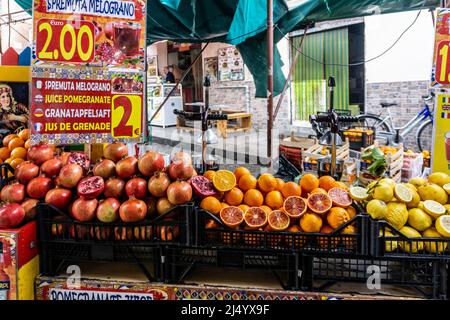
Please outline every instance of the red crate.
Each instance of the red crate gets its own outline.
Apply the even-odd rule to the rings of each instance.
[[[302,150],[299,148],[295,148],[283,146],[279,145],[279,153],[286,157],[286,159],[290,161],[297,169],[301,170],[302,164]]]

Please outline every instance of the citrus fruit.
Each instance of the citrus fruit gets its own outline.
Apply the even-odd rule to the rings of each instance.
[[[445,213],[448,215],[450,215],[450,204],[447,204],[443,206],[445,207],[447,212]]]
[[[313,194],[308,197],[307,204],[310,210],[316,213],[322,214],[325,213],[331,209],[332,205],[332,201],[330,197],[328,195],[320,193],[317,193]]]
[[[408,225],[419,231],[423,231],[429,228],[432,224],[432,220],[430,216],[424,211],[421,209],[417,208],[413,208],[408,211]]]
[[[343,182],[339,181],[336,181],[333,185],[333,187],[336,187],[341,188],[347,191],[349,191],[349,187]]]
[[[244,212],[245,212],[251,207],[245,204],[240,204],[238,207]]]
[[[448,194],[450,195],[450,183],[448,183],[444,185],[443,188],[447,193]]]
[[[377,220],[384,219],[384,218],[387,214],[388,208],[386,204],[383,201],[374,199],[367,203],[366,208],[367,213],[372,217],[370,218]]]
[[[30,130],[26,128],[22,130],[18,133],[18,137],[25,141],[29,139],[30,137]]]
[[[444,206],[441,204],[433,200],[426,200],[423,202],[424,210],[425,212],[429,214],[432,218],[436,219],[440,217],[441,216],[446,214],[446,210]]]
[[[350,206],[346,208],[347,211],[350,218],[351,219],[357,215],[356,209],[352,206]]]
[[[284,180],[280,178],[276,178],[277,184],[277,188],[275,189],[281,192],[283,187],[285,183],[285,181]]]
[[[223,192],[219,192],[221,191],[217,192],[216,193],[214,196],[216,198],[220,201],[222,201],[224,197],[225,193]]]
[[[6,147],[2,147],[1,149],[0,147],[0,158],[3,162],[4,161],[10,157],[10,155],[11,151]]]
[[[332,207],[327,215],[327,221],[330,226],[335,229],[338,228],[350,220],[348,213],[345,208],[337,207]]]
[[[300,184],[302,191],[308,193],[315,189],[319,187],[319,180],[315,175],[311,174],[306,174],[302,176],[300,180]]]
[[[382,178],[384,179],[380,179],[379,182],[380,183],[385,183],[389,185],[393,188],[395,188],[396,184],[396,183],[393,179],[389,178]]]
[[[221,208],[229,207],[230,205],[224,202],[221,202]]]
[[[265,197],[265,204],[271,208],[273,209],[277,209],[283,206],[284,199],[282,194],[280,191],[274,190],[276,191],[270,191]]]
[[[255,229],[262,227],[267,223],[268,215],[264,210],[258,207],[250,207],[244,214],[244,220],[248,227]]]
[[[225,202],[232,206],[237,206],[241,204],[243,200],[244,196],[243,192],[238,188],[235,187],[229,191],[225,193],[225,197],[224,198]]]
[[[320,247],[324,248],[328,248],[335,249],[340,241],[341,240],[337,237],[319,237],[319,240],[318,240]],[[322,234],[330,234],[334,232],[334,231],[335,230],[328,225],[323,225],[319,232]]]
[[[213,178],[213,183],[215,188],[219,191],[225,192],[231,190],[236,184],[236,178],[232,172],[227,170],[220,170],[215,172],[215,174]]]
[[[238,185],[241,190],[245,192],[246,191],[252,189],[256,189],[257,185],[257,179],[253,176],[250,174],[245,174],[247,175],[243,175],[239,180]]]
[[[214,176],[216,172],[212,170],[208,170],[202,175],[205,177],[211,181],[212,181]]]
[[[25,141],[24,147],[27,149],[29,149],[31,146],[31,139],[30,141],[29,139]]]
[[[413,184],[409,183],[404,183],[402,184],[407,187],[412,191],[416,191],[417,193],[417,189]]]
[[[277,181],[275,177],[271,174],[267,173],[263,173],[258,179],[258,187],[261,191],[265,192],[269,192],[277,189]]]
[[[348,192],[342,188],[336,187],[334,188],[333,188],[328,191],[328,195],[331,199],[332,201],[334,206],[342,207],[344,208],[349,206],[352,204],[352,200]]]
[[[357,230],[355,226],[351,225],[350,225],[346,227],[342,230],[341,234],[356,234],[357,232]]]
[[[407,207],[410,208],[417,208],[421,200],[419,194],[415,191],[411,190],[412,195],[412,199],[411,201],[407,203]]]
[[[413,194],[411,190],[407,187],[401,184],[397,184],[396,186],[395,184],[394,191],[395,197],[400,201],[406,203],[408,203],[413,200]]]
[[[327,191],[325,189],[318,187],[320,188],[316,188],[312,190],[309,194],[319,193],[326,194],[327,194]]]
[[[436,173],[432,173],[428,178],[428,181],[434,184],[436,184],[440,186],[441,187],[448,183],[450,183],[450,177],[447,173],[441,172],[434,172]]]
[[[10,141],[16,138],[18,138],[18,135],[14,134],[10,134],[6,136],[3,140],[3,145],[4,147],[8,147]]]
[[[259,207],[264,210],[268,214],[273,211],[271,208],[266,205],[263,205]]]
[[[398,249],[398,242],[396,241],[386,239],[385,242],[385,251],[388,252],[392,252]],[[393,236],[395,235],[388,230],[385,230],[384,235],[384,237],[388,238],[393,237],[399,237],[397,236]],[[384,231],[380,230],[380,236],[383,236],[383,232]]]
[[[281,191],[284,197],[287,198],[291,196],[301,196],[302,191],[300,185],[299,185],[296,183],[291,181],[284,184]]]
[[[320,216],[314,213],[308,213],[310,212],[303,214],[300,220],[300,226],[303,231],[307,233],[316,233],[320,232],[321,229],[323,224],[322,220]]]
[[[14,159],[17,158],[25,159],[27,156],[27,150],[23,147],[17,147],[11,151],[10,157]]]
[[[247,191],[246,191],[244,195],[244,203],[249,206],[251,207],[256,206],[260,207],[259,206],[263,205],[264,199],[264,198],[260,191],[255,189],[251,189]]]
[[[320,230],[320,233],[328,234],[333,232],[335,230],[328,225],[324,225]]]
[[[295,233],[302,232],[301,228],[300,227],[296,225],[293,225],[286,230],[289,232]]]
[[[268,223],[271,229],[275,231],[281,231],[285,230],[289,227],[290,223],[290,219],[288,215],[283,211],[279,210],[275,210],[268,214]]]
[[[20,158],[13,158],[15,159],[11,159],[10,164],[13,169],[16,169],[18,165],[25,161],[24,159]]]
[[[247,174],[251,174],[251,173],[247,168],[243,167],[239,167],[235,169],[234,174],[236,178],[237,181],[239,181],[239,180],[242,176]]]
[[[20,138],[19,139],[18,137],[13,139],[9,142],[8,147],[11,151],[16,148],[21,147],[23,147],[25,142]]]
[[[444,252],[447,248],[447,242],[441,241],[428,241],[424,241],[426,251],[433,253],[440,253]],[[434,228],[429,228],[422,232],[422,237],[427,238],[440,238],[443,236]]]
[[[423,186],[427,184],[427,183],[426,179],[419,177],[414,177],[409,180],[408,183],[411,184],[417,188],[421,186]]]
[[[405,204],[404,203],[396,202],[391,202],[387,204],[387,212],[384,218],[389,224],[398,229],[401,229],[406,223],[408,219],[408,212]]]
[[[319,187],[327,191],[334,187],[336,181],[333,177],[329,176],[323,176],[319,178]]]
[[[201,201],[200,206],[203,209],[209,212],[217,215],[220,211],[222,208],[221,202],[216,198],[212,196],[208,196]]]
[[[369,195],[366,188],[359,187],[355,186],[350,188],[350,195],[353,200],[361,202],[362,201],[366,200],[369,196]]]
[[[372,197],[375,199],[383,201],[386,203],[390,202],[394,196],[394,188],[390,185],[387,183],[380,183],[376,184],[372,191]]]
[[[436,230],[444,237],[450,237],[450,216],[446,215],[438,218],[437,219],[435,223]]]
[[[223,223],[229,227],[232,228],[237,228],[244,220],[243,216],[245,216],[243,212],[240,208],[232,206],[230,206],[220,210],[220,217]]]
[[[283,208],[286,213],[292,218],[297,218],[301,216],[306,212],[307,206],[307,205],[304,199],[300,197],[296,196],[292,196],[287,198],[284,202]]]
[[[418,241],[414,240],[416,241],[400,241],[398,242],[398,246],[404,251],[410,253],[408,252],[416,253],[424,248],[424,244],[422,241]],[[408,226],[405,226],[400,229],[400,232],[404,235],[409,238],[422,238],[422,235],[416,230]]]
[[[418,192],[420,196],[421,200],[425,201],[426,200],[433,200],[438,202],[443,205],[447,203],[449,195],[447,193],[443,188],[435,184],[426,184],[428,185],[418,187]]]

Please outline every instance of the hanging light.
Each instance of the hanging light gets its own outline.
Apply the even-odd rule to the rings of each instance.
[[[218,138],[215,132],[212,128],[208,128],[206,132],[205,131],[205,136],[206,144],[208,145],[215,144],[219,143]],[[202,133],[200,133],[196,140],[196,141],[198,144],[202,144],[203,140],[202,139]]]

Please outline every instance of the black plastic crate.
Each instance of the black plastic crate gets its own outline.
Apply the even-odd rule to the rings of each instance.
[[[252,270],[263,270],[272,272],[285,290],[298,290],[298,279],[299,257],[297,253],[293,252],[271,252],[262,250],[212,249],[193,247],[166,247],[162,258],[165,283],[182,283],[188,275],[198,267],[203,267],[208,266],[212,267],[229,268]]]
[[[402,258],[427,259],[450,260],[450,238],[409,238],[404,235],[397,229],[388,224],[386,221],[378,221],[371,219],[369,220],[370,238],[370,252],[373,257],[389,257]],[[386,235],[386,231],[389,231],[394,236]]]
[[[435,299],[448,299],[448,265],[446,261],[438,260],[397,259],[391,258],[379,259],[367,258],[357,259],[353,257],[304,257],[301,267],[305,275],[302,279],[302,285],[306,290],[324,292],[331,286],[336,283],[360,283],[364,286],[368,284],[372,285],[370,292],[374,294],[379,293],[386,285],[398,287],[414,288],[414,294],[423,297]],[[378,289],[375,285],[379,285]]]
[[[275,252],[286,251],[293,251],[303,253],[312,253],[320,255],[346,254],[363,255],[368,255],[369,246],[367,241],[368,237],[368,215],[359,214],[330,234],[317,233],[291,232],[278,232],[251,230],[238,230],[232,229],[223,224],[220,218],[209,212],[199,209],[196,214],[197,218],[197,222],[196,237],[198,246],[212,248],[222,248],[268,250]],[[340,233],[349,225],[355,225],[358,231],[353,234],[344,234]],[[207,228],[207,222],[212,219],[219,225],[219,229],[211,229]]]
[[[13,175],[14,173],[14,169],[7,163],[4,163],[0,164],[0,188],[2,188],[11,181],[15,179]]]
[[[363,126],[351,126],[351,127],[344,131],[343,134],[344,137],[349,140],[349,145],[350,149],[358,151],[361,151],[362,148],[365,148],[374,144],[375,140],[375,135],[376,131],[375,127]],[[372,134],[369,134],[365,132],[361,132],[361,136],[355,136],[350,134],[346,134],[348,130],[350,130],[351,129],[372,130]]]

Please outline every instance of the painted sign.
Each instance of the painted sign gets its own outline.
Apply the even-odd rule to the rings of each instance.
[[[440,8],[437,12],[435,39],[434,54],[432,72],[432,87],[450,87],[450,17],[450,9]]]
[[[440,94],[436,96],[435,117],[433,131],[432,172],[446,172],[450,174],[450,94]]]

